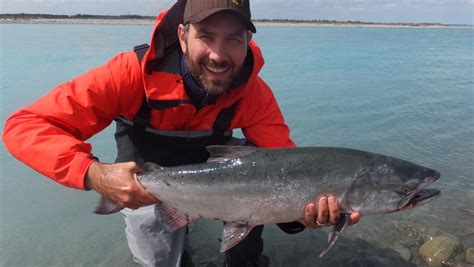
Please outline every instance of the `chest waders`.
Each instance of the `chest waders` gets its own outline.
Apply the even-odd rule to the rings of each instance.
[[[164,167],[205,162],[210,156],[205,147],[209,145],[223,145],[232,140],[232,131],[228,130],[235,113],[238,102],[231,106],[220,111],[213,125],[212,131],[173,131],[152,129],[150,125],[150,117],[152,109],[145,98],[140,109],[131,122],[122,117],[117,117],[115,137],[117,145],[117,155],[116,162],[135,161],[140,167],[146,162],[153,162]],[[136,261],[147,266],[183,266],[182,254],[187,230],[183,228],[173,233],[168,233],[160,222],[154,209],[150,207],[145,207],[134,211],[126,209],[122,212],[125,216],[127,241],[130,249]],[[226,266],[257,266],[258,259],[263,250],[263,241],[261,237],[263,226],[258,226],[238,245],[225,253]],[[153,101],[153,108],[162,110],[178,106],[183,102]],[[145,44],[134,48],[140,62],[149,47]]]

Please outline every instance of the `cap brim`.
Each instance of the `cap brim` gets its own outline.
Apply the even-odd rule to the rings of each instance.
[[[248,30],[254,33],[256,33],[256,28],[250,19],[249,19],[241,12],[237,10],[230,8],[216,8],[212,9],[206,10],[195,15],[189,18],[189,22],[194,24],[198,23],[202,21],[210,16],[222,11],[230,11],[239,16],[244,23],[245,23]]]

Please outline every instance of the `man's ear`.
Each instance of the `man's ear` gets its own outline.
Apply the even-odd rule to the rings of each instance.
[[[252,32],[248,31],[247,34],[247,41],[250,42],[252,40],[253,34]]]
[[[177,31],[178,31],[178,37],[181,47],[183,53],[186,54],[187,52],[187,46],[186,39],[185,26],[183,24],[179,24]]]

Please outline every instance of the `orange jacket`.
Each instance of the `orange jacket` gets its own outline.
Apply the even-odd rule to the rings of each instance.
[[[3,133],[3,140],[8,150],[18,159],[37,171],[66,186],[78,189],[84,189],[84,176],[93,159],[91,145],[84,141],[105,128],[119,115],[130,120],[139,110],[145,93],[148,100],[171,100],[188,99],[180,75],[161,71],[149,73],[146,69],[147,61],[159,61],[169,39],[163,38],[166,31],[176,32],[175,12],[182,12],[182,10],[163,11],[158,17],[150,47],[141,65],[133,51],[121,53],[105,64],[77,77],[71,81],[61,84],[32,104],[17,111],[8,118]],[[162,130],[211,130],[218,112],[224,107],[231,106],[236,100],[241,99],[230,129],[241,128],[247,139],[259,147],[295,147],[289,136],[289,129],[285,123],[276,101],[271,91],[261,78],[257,76],[264,63],[259,47],[252,40],[250,47],[254,60],[254,66],[249,82],[237,89],[218,97],[217,103],[197,110],[191,103],[164,110],[153,110],[151,116],[151,127]]]

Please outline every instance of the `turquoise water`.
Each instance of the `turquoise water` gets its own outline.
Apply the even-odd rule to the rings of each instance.
[[[419,228],[430,229],[428,235],[450,234],[465,239],[474,233],[474,158],[474,57],[473,52],[474,30],[470,28],[428,29],[310,27],[260,27],[255,38],[262,48],[267,61],[261,75],[273,89],[292,132],[293,139],[299,146],[336,146],[356,148],[391,155],[431,167],[441,172],[442,177],[435,185],[443,191],[443,196],[431,204],[401,213],[363,218],[358,225],[351,227],[329,255],[322,259],[317,258],[325,243],[327,231],[306,231],[301,234],[288,236],[272,225],[265,228],[265,254],[271,258],[272,266],[348,265],[363,262],[397,266],[410,264],[423,265],[415,254],[416,246],[408,246],[413,255],[411,263],[404,262],[392,248],[393,244],[408,238],[401,225],[417,223]],[[124,225],[120,215],[98,216],[91,213],[98,197],[95,193],[67,189],[34,172],[17,161],[0,145],[1,159],[0,188],[0,264],[6,266],[134,266],[122,232]],[[0,120],[3,124],[8,115],[17,109],[32,102],[58,84],[103,63],[117,53],[148,41],[152,25],[0,25],[1,64],[0,69]],[[217,248],[222,226],[219,222],[199,222],[192,230],[189,243],[197,266],[222,260]],[[112,137],[113,126],[91,139],[95,154],[105,162],[113,161],[116,151]]]

